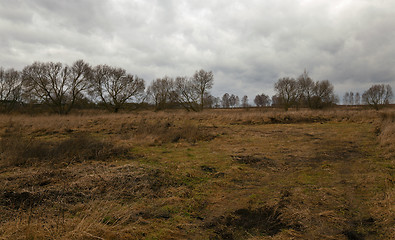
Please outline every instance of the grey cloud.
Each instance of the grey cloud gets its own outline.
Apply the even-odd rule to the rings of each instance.
[[[63,1],[41,0],[36,1],[29,1],[29,7],[37,14],[47,21],[52,23],[56,27],[61,29],[64,28],[77,31],[83,34],[88,34],[98,31],[112,32],[112,27],[111,20],[109,16],[111,13],[111,5],[105,0],[87,0],[81,1],[75,0]]]
[[[373,1],[342,0],[326,1],[322,0],[310,1],[281,0],[253,1],[195,0],[187,1],[165,0],[130,1],[124,0],[114,0],[54,1],[50,0],[22,1],[12,1],[0,0],[0,45],[0,65],[6,67],[12,66],[20,68],[36,60],[45,61],[60,61],[69,63],[81,57],[92,64],[106,63],[122,67],[145,78],[148,83],[154,78],[164,76],[191,75],[196,70],[202,68],[214,71],[215,81],[213,92],[219,96],[226,92],[242,95],[247,94],[252,99],[254,95],[262,92],[273,94],[273,85],[278,78],[286,76],[297,77],[306,68],[315,80],[327,79],[334,83],[335,89],[340,95],[345,91],[361,91],[374,83],[388,83],[394,85],[395,74],[394,65],[395,48],[394,37],[395,13],[393,0]]]

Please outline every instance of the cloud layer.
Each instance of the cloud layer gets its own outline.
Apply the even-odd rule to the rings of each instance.
[[[278,78],[286,76],[297,77],[306,68],[314,80],[330,80],[335,86],[335,91],[340,95],[346,91],[363,91],[375,83],[387,83],[395,87],[395,7],[395,0],[372,1],[368,0],[264,0],[237,1],[179,0],[87,0],[54,1],[50,0],[16,1],[0,0],[0,66],[20,69],[35,61],[57,61],[71,63],[78,59],[83,59],[94,65],[103,63],[124,68],[142,77],[149,83],[152,79],[164,76],[191,75],[200,68],[214,71],[215,82],[212,94],[220,96],[226,92],[253,97],[259,93],[273,94],[273,85]]]

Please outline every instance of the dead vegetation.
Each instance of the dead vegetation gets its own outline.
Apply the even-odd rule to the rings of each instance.
[[[381,122],[377,128],[376,129],[376,134],[378,135],[380,143],[385,149],[387,156],[390,157],[394,158],[395,156],[395,146],[394,142],[395,136],[395,113],[393,112],[385,112],[381,114]]]
[[[169,112],[140,112],[120,115],[102,114],[85,114],[77,116],[0,116],[0,239],[391,239],[395,237],[394,206],[395,175],[394,160],[394,111],[389,109],[378,112],[367,110],[335,110],[318,112],[301,110],[293,112],[261,111],[243,111],[235,110],[206,111],[201,113]]]
[[[157,118],[153,121],[142,119],[135,128],[134,137],[139,138],[145,138],[150,137],[154,139],[154,143],[160,144],[165,143],[175,143],[183,140],[190,143],[194,143],[198,141],[210,141],[216,137],[212,134],[208,133],[203,126],[199,126],[187,121],[175,124],[174,120],[157,121]]]
[[[89,160],[106,160],[114,156],[129,158],[133,157],[128,153],[128,149],[120,147],[116,147],[110,142],[101,141],[89,136],[89,133],[80,133],[72,134],[64,139],[55,141],[51,141],[34,137],[28,137],[24,136],[22,130],[18,127],[12,126],[6,129],[5,134],[2,135],[0,141],[0,153],[3,159],[2,163],[7,165],[22,166],[50,163],[51,164],[62,163],[67,164]]]

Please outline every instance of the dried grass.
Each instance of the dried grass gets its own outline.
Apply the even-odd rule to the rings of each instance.
[[[27,138],[23,133],[20,127],[12,125],[5,132],[1,137],[0,142],[0,154],[3,164],[13,166],[20,166],[42,164],[48,163],[52,164],[63,163],[69,164],[73,162],[79,162],[89,160],[106,160],[112,157],[121,156],[126,157],[129,149],[121,147],[115,147],[111,142],[107,142],[102,140],[98,140],[86,133],[79,133],[73,134],[69,137],[61,140],[55,141],[39,139],[35,137],[31,137]]]
[[[0,115],[0,157],[3,165],[0,169],[0,239],[219,239],[228,237],[254,239],[346,239],[352,237],[391,239],[395,235],[394,222],[395,202],[394,156],[395,112],[392,108],[377,111],[348,108],[321,111],[299,110],[285,112],[278,110],[209,110],[198,113],[187,113],[183,111],[153,112],[144,111],[125,114],[88,114],[65,116],[51,116]],[[272,233],[253,224],[267,221],[278,227]],[[135,149],[140,155],[132,154]]]

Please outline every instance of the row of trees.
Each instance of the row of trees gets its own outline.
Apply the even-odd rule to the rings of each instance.
[[[88,103],[101,104],[116,113],[128,102],[142,102],[147,99],[152,100],[158,110],[167,107],[167,102],[175,102],[188,110],[198,111],[203,109],[205,97],[213,84],[213,73],[202,70],[198,71],[191,77],[178,77],[174,80],[167,77],[153,81],[145,95],[145,81],[137,76],[127,73],[125,69],[105,65],[91,66],[82,60],[78,60],[70,66],[59,63],[50,62],[46,63],[36,62],[27,66],[21,71],[0,68],[0,111],[9,112],[18,104],[24,103],[31,104],[45,104],[58,114],[68,114],[76,103]]]
[[[92,66],[82,60],[78,60],[71,65],[49,62],[45,63],[37,62],[27,66],[21,71],[0,68],[0,112],[10,112],[15,106],[23,104],[32,104],[47,105],[55,112],[59,114],[68,114],[75,105],[87,104],[102,105],[116,113],[128,102],[139,103],[151,103],[157,111],[169,108],[183,108],[189,111],[200,111],[206,108],[219,108],[250,107],[248,96],[244,96],[240,99],[237,95],[226,93],[221,98],[212,96],[209,92],[213,85],[214,77],[212,71],[198,70],[191,77],[183,76],[172,78],[167,76],[153,80],[145,91],[145,81],[137,76],[127,73],[125,69],[104,65]],[[274,86],[276,93],[272,98],[263,93],[256,95],[253,102],[259,107],[271,106],[282,107],[286,110],[292,107],[306,107],[314,109],[328,107],[337,103],[338,99],[334,93],[334,87],[328,80],[318,81],[313,81],[306,70],[297,78],[284,77],[278,80]],[[372,106],[377,109],[381,106],[390,102],[393,95],[391,87],[387,85],[375,85],[362,94],[349,92],[344,95],[343,103],[349,105],[359,105],[361,101]]]
[[[393,96],[393,94],[392,89],[390,85],[378,84],[379,85],[374,85],[371,87],[361,95],[357,91],[355,94],[352,92],[346,92],[343,97],[343,104],[346,105],[352,106],[353,105],[357,105],[366,104],[371,106],[376,109],[378,109],[383,106],[389,104]]]
[[[351,92],[346,92],[343,97],[343,104],[346,105],[350,106],[355,105],[361,105],[361,96],[359,92],[356,92],[354,95],[354,92],[350,91]]]
[[[314,82],[309,76],[306,70],[297,79],[286,77],[279,79],[275,84],[276,95],[272,97],[272,104],[275,105],[283,106],[286,111],[291,107],[306,107],[314,109],[327,107],[337,103],[338,99],[334,93],[334,88],[332,84],[327,80],[319,81]]]
[[[35,104],[35,103],[48,105],[54,112],[61,114],[68,114],[77,102],[85,101],[89,98],[93,102],[100,102],[113,111],[117,112],[125,102],[133,97],[137,98],[143,95],[145,88],[143,79],[137,77],[127,73],[124,69],[112,67],[107,65],[99,65],[93,68],[82,60],[78,60],[70,66],[52,62],[44,63],[36,62],[27,66],[20,72],[13,69],[4,70],[0,67],[0,108],[4,111],[10,111],[16,104],[25,103]]]
[[[209,105],[212,98],[208,91],[213,85],[213,73],[210,71],[201,70],[196,72],[192,77],[176,77],[175,79],[165,76],[165,77],[154,80],[147,89],[147,100],[153,102],[156,110],[160,110],[171,107],[180,106],[189,111],[201,111],[205,106]]]
[[[205,107],[210,108],[248,108],[252,106],[249,102],[248,96],[244,95],[241,99],[237,95],[233,94],[225,93],[221,98],[212,96],[213,95],[207,95],[205,99]],[[270,106],[271,101],[268,95],[263,94],[259,94],[255,96],[254,101],[255,105],[258,107]]]
[[[300,108],[301,107],[305,107],[313,109],[319,109],[335,105],[340,101],[335,94],[333,85],[328,80],[318,81],[313,81],[309,76],[306,70],[296,79],[288,77],[280,78],[274,85],[276,93],[270,100],[269,96],[263,93],[256,95],[254,101],[255,105],[259,107],[270,106],[282,107],[286,110],[292,107]],[[393,96],[393,93],[390,85],[378,84],[380,85],[374,85],[362,94],[362,96],[358,93],[346,92],[343,98],[343,104],[348,105],[360,105],[361,101],[365,104],[369,105],[376,109],[381,107],[390,103]],[[222,98],[222,107],[226,108],[233,107],[239,107],[239,97],[226,93]],[[241,107],[248,107],[248,96],[243,96]]]

